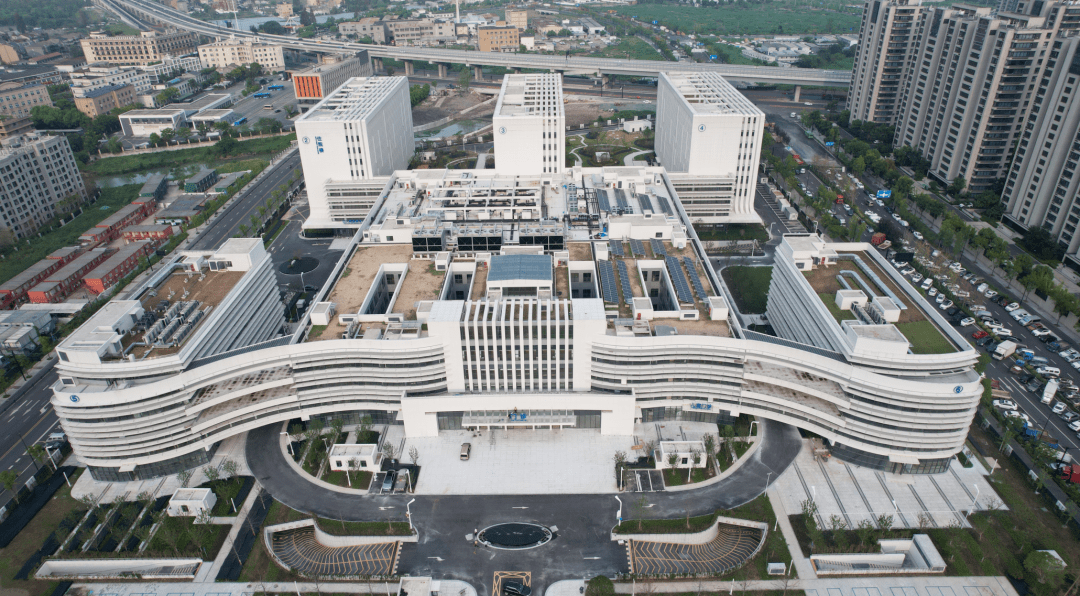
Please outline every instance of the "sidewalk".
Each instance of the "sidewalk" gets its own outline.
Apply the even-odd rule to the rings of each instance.
[[[213,582],[222,566],[228,557],[233,556],[233,545],[246,520],[249,513],[261,491],[261,485],[256,481],[235,518],[221,517],[213,517],[213,524],[230,523],[232,526],[214,561],[209,564],[204,562],[195,578],[195,582]]]
[[[783,504],[783,500],[774,483],[768,490],[769,499],[777,519],[777,524],[786,541],[789,552],[795,566],[798,577],[804,579],[813,579],[817,577],[808,559],[804,557],[798,544],[798,540],[790,521],[789,514]]]
[[[0,414],[14,403],[21,397],[23,388],[31,385],[50,370],[56,362],[55,357],[53,353],[49,353],[31,367],[25,371],[25,380],[22,375],[14,381],[4,393],[5,398],[3,403],[0,407]]]
[[[398,592],[400,582],[374,583],[356,583],[314,582],[301,583],[289,582],[253,582],[249,583],[197,582],[155,582],[75,583],[69,593],[98,594],[113,596],[145,596],[149,594],[171,594],[189,596],[249,596],[254,593],[277,593],[290,594],[305,593],[382,595],[395,596]],[[451,596],[477,596],[475,588],[465,581],[432,578],[440,582],[440,594]]]
[[[925,576],[828,578],[807,580],[797,579],[787,582],[786,590],[804,590],[806,596],[866,596],[873,594],[912,596],[1018,596],[1017,592],[1004,576],[973,577],[949,577],[938,575]],[[785,591],[784,580],[762,580],[742,582],[700,581],[688,580],[684,582],[661,581],[649,582],[616,583],[614,591],[618,594],[634,594],[638,593],[671,594],[694,592],[730,593],[736,591]],[[559,588],[555,593],[550,589],[545,596],[571,596],[570,592],[558,582],[550,588]]]

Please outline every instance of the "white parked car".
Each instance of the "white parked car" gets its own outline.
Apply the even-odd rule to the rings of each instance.
[[[884,207],[885,204],[883,200],[881,199],[876,199],[875,202],[879,207]]]
[[[937,296],[939,292],[938,292],[937,288],[931,287],[928,291],[928,296],[931,297]]]
[[[956,262],[949,265],[949,269],[953,270],[954,272],[958,272],[962,270],[963,268],[962,264],[960,262]]]
[[[992,298],[996,296],[998,293],[994,290],[991,289],[984,292],[983,293],[984,296],[988,298]]]
[[[998,328],[991,331],[999,337],[1012,337],[1013,335],[1010,329],[1004,328]]]
[[[1036,369],[1036,373],[1043,376],[1048,377],[1053,377],[1055,378],[1060,376],[1060,369],[1055,367],[1045,366],[1041,366]]]
[[[1069,422],[1068,428],[1073,431],[1075,432],[1080,431],[1080,420],[1076,420],[1070,423]]]
[[[981,283],[983,284],[979,284],[976,288],[976,291],[980,293],[985,292],[989,287],[987,283]]]
[[[905,220],[902,219],[898,221],[902,226],[906,228],[909,227],[909,222],[908,222]]]
[[[915,230],[912,234],[915,239],[920,241],[924,239],[923,235],[919,232]]]
[[[960,321],[960,325],[963,327],[972,325],[975,323],[975,319],[972,317],[968,317],[966,318],[965,318]]]
[[[992,406],[999,409],[1009,411],[1014,411],[1018,410],[1018,406],[1013,400],[1003,399],[1002,399],[992,401]]]
[[[939,307],[942,310],[946,310],[950,308],[954,305],[953,301],[949,300],[946,300],[940,304]]]
[[[1069,364],[1075,369],[1080,371],[1080,359],[1073,361]]]
[[[1036,337],[1042,337],[1050,334],[1052,332],[1048,329],[1044,328],[1040,328],[1032,331],[1032,335]]]
[[[1012,312],[1019,309],[1020,305],[1016,302],[1014,302],[1004,307],[1006,311],[1011,313]]]
[[[937,297],[936,302],[939,304],[943,302],[946,298],[944,294],[942,293]]]
[[[1069,358],[1070,356],[1078,354],[1077,350],[1074,348],[1070,348],[1065,350],[1058,353],[1059,356],[1065,358]]]
[[[902,275],[906,275],[904,276],[910,275],[916,272],[915,268],[910,267],[906,267],[906,268],[901,270]]]
[[[912,283],[918,283],[922,281],[923,277],[920,273],[915,273],[911,278]]]
[[[1059,415],[1066,410],[1067,406],[1064,402],[1059,401],[1054,405],[1052,409],[1052,413]]]

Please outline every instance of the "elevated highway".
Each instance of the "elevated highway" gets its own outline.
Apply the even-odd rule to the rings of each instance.
[[[412,74],[412,60],[437,64],[443,77],[449,64],[463,64],[478,69],[484,66],[493,66],[511,69],[536,69],[569,74],[655,76],[660,72],[715,72],[730,80],[755,83],[837,87],[849,87],[851,74],[846,71],[682,62],[613,59],[589,57],[486,52],[451,49],[389,46],[328,40],[303,39],[287,36],[259,34],[258,38],[298,50],[325,53],[335,53],[364,50],[376,61],[386,58],[406,61],[405,74]],[[257,37],[253,32],[235,30],[199,20],[151,0],[96,0],[101,6],[120,14],[199,33],[211,37]]]

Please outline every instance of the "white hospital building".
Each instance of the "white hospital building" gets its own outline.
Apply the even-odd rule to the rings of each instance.
[[[359,77],[348,80],[296,121],[296,128],[311,212],[304,224],[304,229],[356,228],[363,222],[379,193],[394,171],[406,168],[414,152],[413,127],[408,81],[407,77]]]
[[[562,75],[557,73],[517,74],[505,76],[492,119],[492,128],[494,132],[494,151],[497,166],[500,172],[510,175],[544,175],[561,174],[565,168],[565,134],[566,126],[563,106]]]
[[[660,164],[670,173],[673,181],[684,190],[684,206],[692,221],[708,224],[761,222],[753,206],[765,117],[764,113],[722,77],[712,73],[661,73],[658,81],[655,151]]]
[[[609,435],[632,436],[635,423],[661,421],[726,422],[742,413],[782,421],[823,436],[835,457],[892,473],[940,473],[963,444],[982,393],[974,351],[868,243],[828,244],[811,235],[785,237],[774,272],[768,310],[780,337],[756,333],[741,326],[723,281],[712,269],[669,175],[660,167],[569,168],[559,177],[507,175],[497,170],[416,170],[393,172],[298,328],[282,335],[282,311],[269,258],[258,240],[232,239],[216,252],[181,253],[127,300],[111,302],[59,345],[54,407],[78,457],[97,480],[120,481],[156,477],[206,462],[223,439],[257,428],[296,419],[341,417],[350,425],[369,415],[375,424],[401,424],[407,437],[434,436],[446,430],[521,427],[537,433],[573,426]],[[808,279],[814,275],[834,285],[847,316],[835,318]],[[905,336],[912,322],[942,335],[933,355]],[[857,294],[833,280],[841,273]]]

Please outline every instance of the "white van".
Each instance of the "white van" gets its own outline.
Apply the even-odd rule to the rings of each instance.
[[[932,278],[927,277],[923,282],[922,281],[921,287],[924,291],[929,290],[932,285]]]
[[[1036,369],[1036,373],[1037,373],[1043,376],[1056,378],[1060,376],[1060,369],[1056,367],[1044,366]]]

